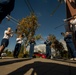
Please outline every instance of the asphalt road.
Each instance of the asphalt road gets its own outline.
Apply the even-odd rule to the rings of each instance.
[[[76,61],[72,61],[59,59],[52,60],[50,59],[37,58],[33,59],[23,58],[15,58],[17,59],[11,58],[2,58],[4,59],[0,59],[0,75],[76,75]]]

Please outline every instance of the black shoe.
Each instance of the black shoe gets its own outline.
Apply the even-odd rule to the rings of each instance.
[[[48,56],[47,59],[50,59],[52,57]]]

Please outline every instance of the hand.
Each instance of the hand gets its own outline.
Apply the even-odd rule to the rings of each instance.
[[[73,19],[71,19],[70,22],[71,24],[73,21]]]

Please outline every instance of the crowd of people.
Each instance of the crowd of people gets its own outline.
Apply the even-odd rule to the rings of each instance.
[[[60,34],[64,36],[64,40],[66,43],[66,45],[68,49],[68,55],[72,56],[70,58],[70,60],[76,60],[76,50],[75,46],[73,42],[72,32],[64,32],[66,33],[62,33]],[[8,27],[7,30],[4,31],[4,35],[2,41],[1,40],[0,53],[0,58],[1,56],[1,55],[4,50],[9,44],[9,38],[13,36],[13,32],[14,33],[10,27]],[[23,35],[20,34],[16,39],[16,44],[13,52],[13,56],[14,58],[18,58],[21,48],[21,45],[23,41]],[[48,36],[46,40],[45,39],[44,43],[46,46],[46,58],[49,59],[51,58],[51,47],[52,43],[50,39],[50,36]],[[35,39],[33,36],[29,42],[30,47],[29,50],[29,57],[32,58],[33,58],[34,51],[34,47],[36,43],[35,40]]]
[[[0,58],[1,56],[1,55],[5,48],[9,45],[9,41],[10,37],[12,37],[14,32],[12,30],[9,26],[7,29],[7,30],[4,31],[4,35],[2,41],[1,40],[0,51]],[[20,34],[16,39],[16,44],[13,52],[13,56],[14,58],[18,58],[21,48],[21,45],[23,41],[23,35]],[[50,58],[51,54],[51,47],[50,47],[52,43],[51,44],[50,37],[48,36],[46,41],[43,43],[46,44],[46,57],[49,58]],[[33,36],[29,42],[30,47],[29,52],[29,57],[32,58],[33,57],[34,49],[35,43],[36,45],[35,38]]]
[[[64,36],[64,40],[66,43],[66,44],[68,51],[68,55],[69,55],[71,59],[69,60],[76,60],[76,49],[74,41],[76,40],[76,16],[75,14],[72,18],[67,20],[68,23],[70,28],[70,31],[64,32],[66,33],[62,33],[60,34]]]
[[[60,34],[64,36],[64,40],[66,43],[66,45],[68,49],[68,55],[71,55],[71,60],[76,60],[76,49],[73,39],[76,40],[76,15],[73,16],[73,17],[67,20],[68,23],[70,27],[70,29],[69,27],[70,31],[65,31],[67,32],[63,33]],[[0,6],[2,8],[1,11],[3,12],[0,12],[0,23],[5,17],[6,16],[9,14],[10,14],[10,13],[13,9],[14,8],[14,4],[15,0],[11,0],[7,1],[1,1]],[[9,44],[9,38],[13,36],[13,32],[11,28],[9,27],[8,26],[7,30],[4,31],[4,35],[2,41],[1,40],[0,51],[0,58],[1,56],[1,55],[4,50]],[[23,41],[23,36],[21,33],[16,39],[16,44],[14,49],[13,56],[14,58],[18,58],[19,52],[20,54],[21,45]],[[52,43],[49,36],[48,36],[46,40],[47,41],[44,41],[45,46],[46,44],[46,58],[50,58],[51,56],[51,45]],[[33,57],[34,49],[35,43],[36,45],[35,38],[32,37],[30,41],[29,42],[30,47],[29,52],[29,57],[32,58]],[[8,7],[8,11],[6,10]],[[10,6],[12,7],[9,7]]]

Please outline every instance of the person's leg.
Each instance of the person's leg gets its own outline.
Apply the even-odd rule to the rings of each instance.
[[[51,58],[51,48],[49,46],[49,58]]]
[[[0,56],[1,54],[5,48],[6,47],[8,46],[9,42],[9,40],[7,39],[2,39],[0,49]]]
[[[14,58],[16,58],[17,54],[18,47],[16,43],[15,48],[13,54]]]
[[[0,52],[3,52],[4,46],[2,46],[4,45],[0,46]]]
[[[15,57],[16,49],[16,44],[13,52],[13,57]]]
[[[72,52],[70,47],[69,47],[67,43],[68,54],[68,58],[73,58],[74,56],[73,57],[73,52]]]
[[[13,54],[14,59],[16,56],[16,54],[17,52],[15,47]]]
[[[15,53],[15,58],[18,58],[19,50],[18,52],[19,48],[17,46]]]
[[[74,57],[73,52],[69,47],[69,54],[72,59]]]
[[[49,56],[49,49],[47,45],[46,47],[46,58],[50,57]]]
[[[30,47],[29,54],[30,58],[32,58],[33,57],[34,49],[33,47]]]
[[[46,59],[48,55],[47,47],[46,48]]]
[[[3,46],[4,45],[0,46],[0,58],[1,56],[1,55],[5,47]]]
[[[17,58],[20,52],[21,46],[21,45],[22,44],[18,44],[17,53],[16,52],[16,56]]]
[[[33,47],[31,52],[32,58],[34,53],[34,49]]]
[[[75,47],[73,43],[68,43],[68,44],[70,48],[72,53],[73,53],[73,57],[76,58],[76,51]]]
[[[32,56],[32,50],[30,46],[29,55],[30,59]]]

